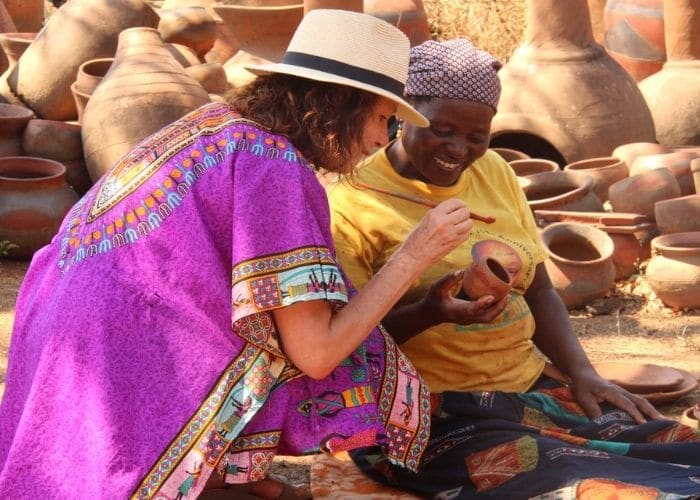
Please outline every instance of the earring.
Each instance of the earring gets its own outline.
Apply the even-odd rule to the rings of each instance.
[[[396,138],[399,139],[401,138],[403,130],[403,121],[399,119],[395,135]]]

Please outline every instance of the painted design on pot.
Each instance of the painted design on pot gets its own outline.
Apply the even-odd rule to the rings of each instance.
[[[615,267],[612,260],[614,245],[612,240],[605,232],[586,224],[571,222],[558,222],[547,226],[540,233],[541,239],[549,257],[545,262],[545,267],[556,291],[568,309],[581,308],[595,299],[605,296],[614,285],[615,277]]]
[[[498,240],[482,240],[473,245],[471,250],[472,264],[465,269],[462,280],[462,289],[467,297],[474,300],[486,295],[490,295],[499,300],[507,295],[520,274],[522,267],[522,262],[516,251],[508,245]]]
[[[700,307],[700,232],[685,232],[658,236],[651,241],[652,255],[645,272],[649,285],[661,301],[668,306],[680,309]]]

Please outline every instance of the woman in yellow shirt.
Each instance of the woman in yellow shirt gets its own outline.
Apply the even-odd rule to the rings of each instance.
[[[431,439],[418,475],[403,472],[388,464],[374,448],[352,454],[358,466],[377,479],[425,495],[471,498],[479,493],[495,498],[525,498],[554,493],[574,497],[585,488],[629,488],[638,493],[645,490],[683,494],[700,492],[700,443],[690,429],[664,419],[646,400],[598,376],[573,332],[568,313],[547,276],[543,263],[546,256],[539,242],[533,217],[512,170],[499,156],[488,150],[491,123],[500,95],[499,62],[463,39],[439,43],[432,40],[412,49],[406,97],[432,123],[423,130],[405,123],[399,138],[367,159],[352,175],[329,187],[333,235],[338,257],[354,285],[361,289],[381,268],[428,209],[424,205],[387,195],[387,191],[438,202],[457,197],[474,212],[496,218],[494,223],[475,221],[469,239],[423,273],[382,322],[426,381],[434,398]],[[471,262],[472,245],[487,239],[510,246],[522,263],[510,294],[498,301],[489,295],[473,301],[455,297],[464,270]],[[572,381],[568,386],[547,376],[545,357]],[[667,444],[654,445],[662,434]],[[682,468],[665,461],[693,467]]]

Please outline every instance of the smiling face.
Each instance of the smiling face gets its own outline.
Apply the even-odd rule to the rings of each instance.
[[[462,172],[466,169],[477,159],[485,154],[489,144],[491,123],[496,111],[490,106],[480,103],[448,98],[417,98],[410,103],[430,121],[430,126],[424,129],[404,123],[401,140],[393,145],[389,153],[390,160],[396,171],[404,177],[423,181],[434,185],[446,187],[455,184]]]
[[[355,144],[352,149],[354,161],[350,162],[347,173],[362,159],[388,143],[388,120],[397,111],[397,104],[393,101],[384,97],[380,97],[377,103],[369,114],[363,128],[361,135],[360,142]]]

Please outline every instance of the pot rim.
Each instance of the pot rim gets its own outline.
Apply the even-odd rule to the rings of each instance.
[[[586,171],[590,170],[594,171],[607,170],[620,167],[621,165],[625,165],[624,161],[616,157],[610,156],[606,156],[604,157],[600,157],[585,159],[570,163],[564,166],[563,170],[567,171]]]
[[[28,156],[10,156],[8,157],[0,157],[0,181],[10,182],[25,183],[50,180],[64,177],[66,173],[66,167],[61,163],[57,161],[44,158]],[[26,163],[28,159],[32,166],[37,166],[41,167],[38,173],[43,175],[31,177],[18,177],[6,175],[7,171],[3,167],[19,169],[13,166],[20,162]]]
[[[681,232],[662,235],[655,237],[651,242],[652,253],[659,255],[664,255],[678,253],[683,253],[689,250],[700,250],[700,231],[690,231],[688,232]]]
[[[603,230],[587,224],[571,222],[555,222],[544,227],[540,233],[540,237],[544,245],[546,252],[551,259],[574,265],[586,265],[606,262],[611,260],[614,252],[614,243],[611,237]],[[600,257],[595,259],[580,261],[572,260],[561,256],[551,251],[549,245],[553,240],[553,236],[560,233],[563,229],[569,229],[577,237],[587,240],[595,250],[599,253]]]
[[[558,171],[544,172],[528,175],[527,177],[530,181],[529,185],[522,186],[527,199],[527,192],[535,183],[538,179],[545,178],[551,178],[552,175],[565,176],[579,185],[573,189],[564,193],[544,198],[540,198],[533,200],[528,199],[528,204],[533,211],[543,205],[547,205],[553,202],[569,199],[573,201],[579,200],[589,192],[592,192],[593,182],[593,178],[589,175],[579,175],[572,172]]]

